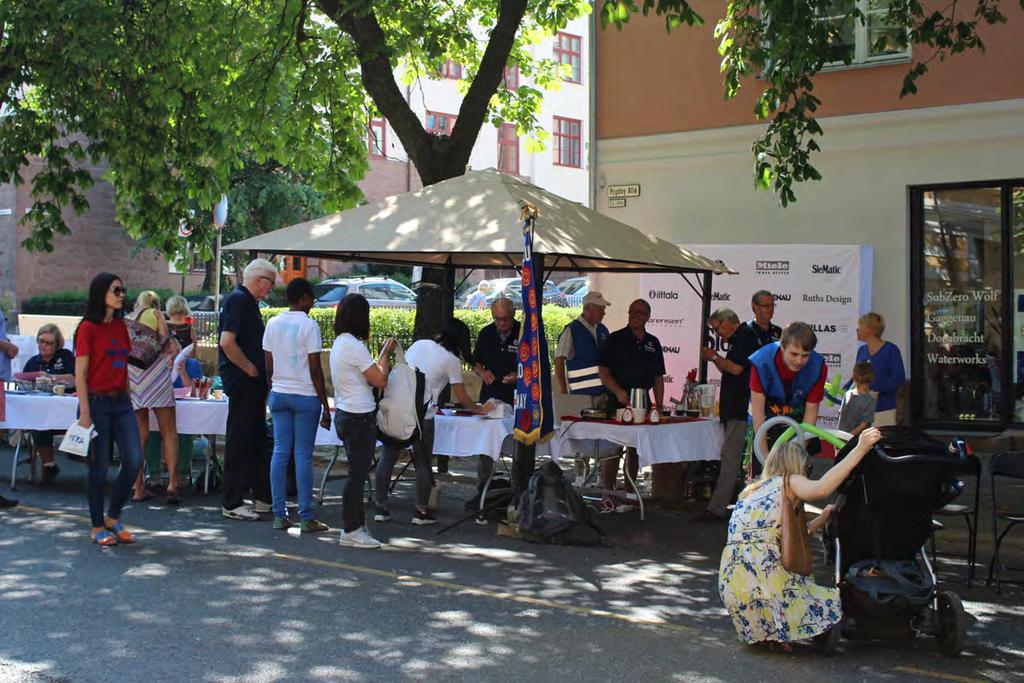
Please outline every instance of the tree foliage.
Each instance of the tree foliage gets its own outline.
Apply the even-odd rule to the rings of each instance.
[[[549,59],[532,59],[527,47],[590,11],[588,0],[180,0],[3,0],[0,9],[0,177],[23,181],[31,157],[41,158],[41,168],[31,179],[34,203],[24,219],[33,226],[25,247],[50,250],[54,235],[66,233],[65,212],[85,210],[91,177],[81,166],[82,160],[106,161],[115,191],[117,218],[132,236],[169,254],[184,250],[176,228],[191,206],[211,207],[247,162],[279,164],[310,180],[327,211],[352,206],[362,198],[356,183],[366,171],[366,121],[377,114],[386,116],[425,184],[462,174],[482,125],[511,121],[537,144],[544,141],[536,119],[544,89],[558,87],[563,69]],[[795,199],[794,184],[821,178],[812,161],[821,134],[813,79],[829,58],[836,27],[817,18],[835,12],[835,0],[732,0],[717,27],[726,97],[734,97],[742,85],[762,90],[754,114],[770,123],[753,148],[757,184],[775,191],[784,205]],[[909,67],[902,94],[912,94],[932,61],[969,49],[984,49],[978,27],[1005,21],[998,0],[959,0],[936,6],[916,0],[891,0],[887,20],[909,28],[905,40],[930,51]],[[464,66],[463,101],[450,137],[427,133],[404,96],[401,79],[433,78],[448,58]],[[686,0],[598,0],[602,25],[620,27],[638,12],[663,17],[667,31],[704,21]],[[505,66],[516,66],[529,83],[510,91],[500,86]],[[837,3],[853,21],[865,21],[855,2]],[[210,244],[210,225],[196,225],[193,242]]]

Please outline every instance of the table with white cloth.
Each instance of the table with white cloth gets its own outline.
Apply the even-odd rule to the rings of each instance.
[[[34,431],[54,430],[63,431],[78,418],[78,398],[74,395],[63,396],[41,393],[21,393],[8,391],[6,397],[7,407],[5,420],[0,422],[0,428],[13,430]],[[225,434],[228,409],[227,400],[179,398],[176,402],[176,421],[178,434],[212,436]],[[19,439],[12,462],[11,475],[11,489],[15,487],[18,465],[30,462],[29,458],[19,460],[18,456],[23,442]],[[151,431],[158,430],[152,410],[149,418]]]
[[[578,457],[593,458],[599,461],[608,457],[601,454],[598,444],[605,442],[636,449],[640,468],[657,464],[720,459],[720,451],[723,440],[723,431],[718,418],[668,418],[656,424],[646,423],[636,424],[604,420],[563,418],[556,428],[553,441],[564,455],[573,454]],[[630,477],[628,467],[624,469],[626,482],[633,491],[631,498],[639,505],[641,521],[645,518],[644,504],[637,483]],[[603,495],[611,493],[602,489],[594,489]]]

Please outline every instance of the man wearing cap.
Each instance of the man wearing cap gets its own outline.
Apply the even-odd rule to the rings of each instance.
[[[599,359],[610,334],[608,329],[602,324],[606,309],[610,304],[598,291],[591,291],[584,297],[581,315],[564,328],[559,338],[555,356],[556,376],[560,392],[564,394],[581,394],[593,397],[595,405],[607,394],[599,375]]]

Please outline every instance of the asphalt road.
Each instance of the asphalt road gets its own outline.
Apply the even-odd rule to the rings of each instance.
[[[135,503],[122,518],[137,530],[138,544],[103,550],[89,543],[82,475],[69,463],[54,490],[23,484],[17,494],[23,505],[0,513],[0,681],[142,681],[467,680],[749,681],[754,680],[1019,680],[1024,664],[1024,594],[1010,587],[1000,597],[990,588],[953,586],[964,597],[971,616],[967,651],[957,660],[939,656],[930,637],[908,642],[845,642],[833,658],[799,647],[791,654],[746,647],[737,640],[717,594],[716,579],[724,525],[692,525],[685,514],[654,511],[644,524],[633,515],[601,516],[610,544],[600,548],[540,546],[495,536],[495,526],[468,523],[442,535],[409,524],[408,488],[401,487],[393,506],[394,522],[373,527],[386,548],[374,551],[338,547],[335,533],[306,537],[272,530],[269,523],[231,522],[220,517],[215,498],[190,493],[181,509]],[[470,489],[449,484],[441,517],[453,521]],[[322,507],[323,519],[334,526],[341,520],[337,499]],[[6,471],[10,450],[0,451],[0,471]],[[957,567],[942,565],[951,578]]]

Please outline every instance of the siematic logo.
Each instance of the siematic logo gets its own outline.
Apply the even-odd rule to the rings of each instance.
[[[727,292],[716,292],[718,291],[712,293],[712,297],[711,297],[713,301],[731,301],[731,294]]]
[[[841,266],[837,264],[813,264],[810,271],[814,274],[823,274],[836,275],[841,274],[842,270]]]
[[[768,275],[772,274],[781,275],[788,275],[790,272],[790,261],[786,260],[757,260],[755,263],[755,273],[762,275]]]

